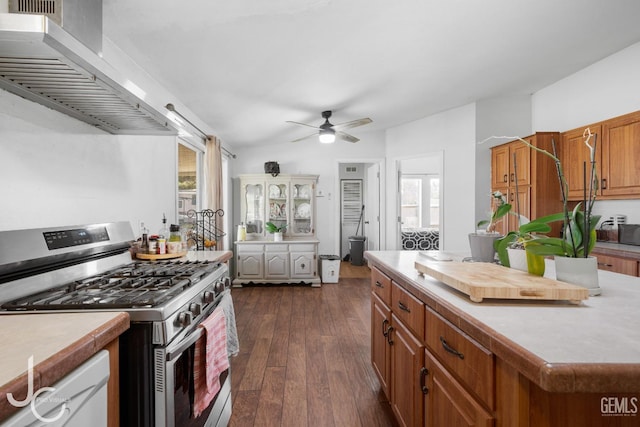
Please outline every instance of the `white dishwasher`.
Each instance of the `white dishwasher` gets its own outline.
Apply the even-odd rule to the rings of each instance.
[[[60,426],[71,427],[107,427],[107,383],[110,374],[109,363],[109,354],[106,350],[102,350],[64,377],[51,387],[33,391],[33,400],[16,414],[4,421],[0,426],[5,427],[32,427],[39,426],[56,427]]]

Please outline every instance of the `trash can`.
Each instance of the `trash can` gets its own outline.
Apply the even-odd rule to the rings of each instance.
[[[340,261],[340,257],[336,255],[320,255],[319,257],[321,265],[320,268],[320,275],[322,283],[338,283],[339,279]]]
[[[359,266],[364,265],[364,257],[363,259],[364,245],[366,240],[366,236],[349,236],[350,250],[350,254],[351,264]]]

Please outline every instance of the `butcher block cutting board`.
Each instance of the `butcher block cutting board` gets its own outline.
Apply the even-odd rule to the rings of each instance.
[[[588,298],[588,289],[575,285],[529,274],[525,272],[490,263],[474,262],[441,262],[415,261],[415,267],[418,272],[432,277],[439,281],[468,295],[473,302],[481,302],[485,299],[513,299],[536,300],[565,300],[575,304]]]

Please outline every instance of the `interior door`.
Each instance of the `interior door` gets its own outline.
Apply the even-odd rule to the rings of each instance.
[[[367,238],[365,249],[369,250],[379,250],[380,246],[380,172],[378,163],[374,163],[367,166],[366,193],[366,198],[364,214],[364,234]]]

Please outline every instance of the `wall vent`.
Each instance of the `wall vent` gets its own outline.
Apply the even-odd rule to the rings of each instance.
[[[356,173],[357,171],[357,167],[355,166],[347,166],[346,168],[346,172],[349,173]]]
[[[48,17],[59,25],[62,25],[62,0],[9,0],[9,13],[35,14],[44,15]]]

